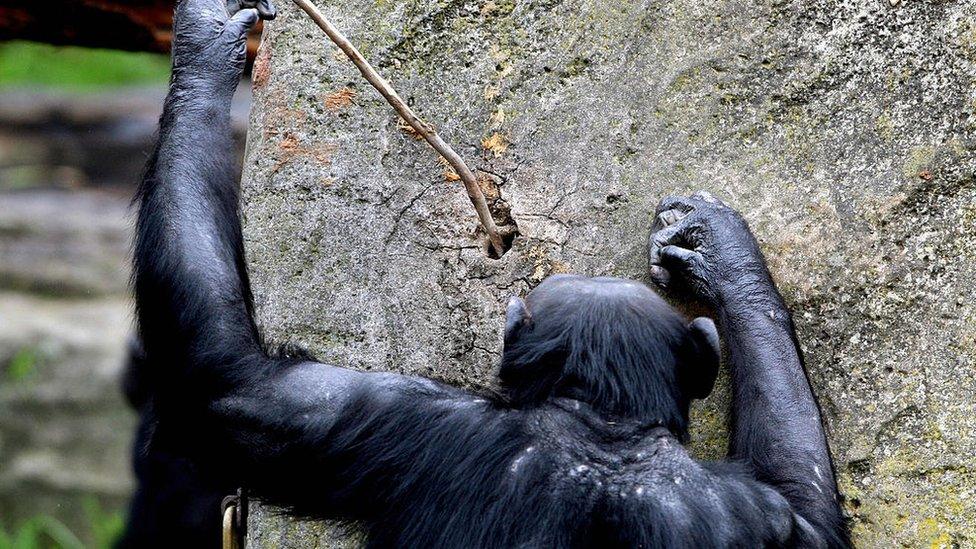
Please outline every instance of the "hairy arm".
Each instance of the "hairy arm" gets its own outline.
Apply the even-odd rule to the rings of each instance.
[[[258,17],[254,10],[239,11],[230,19],[220,0],[185,0],[176,7],[172,84],[164,105],[157,143],[151,155],[137,199],[139,204],[134,263],[134,282],[140,333],[147,356],[157,368],[152,368],[153,386],[169,395],[189,381],[206,393],[233,382],[234,362],[263,354],[251,312],[251,300],[243,256],[229,106],[244,64],[244,35]],[[201,367],[212,364],[223,364],[219,367]]]
[[[398,487],[405,490],[406,481],[422,477],[423,456],[431,437],[442,437],[495,416],[484,402],[455,389],[425,380],[387,374],[368,374],[316,363],[303,356],[283,356],[266,352],[253,318],[251,293],[244,259],[230,123],[230,102],[244,66],[246,32],[258,19],[258,10],[246,9],[229,16],[223,0],[182,0],[176,10],[172,81],[160,124],[159,136],[139,192],[134,281],[139,328],[148,363],[154,414],[160,420],[155,443],[176,444],[208,467],[211,473],[254,488],[259,495],[309,514],[329,514],[341,508],[348,514],[376,512],[382,498],[375,492]]]
[[[736,212],[704,192],[689,198],[675,198],[662,201],[650,245],[651,274],[656,283],[687,296],[693,296],[715,310],[733,376],[730,457],[750,465],[758,479],[777,488],[789,501],[801,520],[800,530],[812,530],[830,546],[848,546],[831,459],[819,409],[809,383],[790,314],[769,273],[756,242],[744,220]]]

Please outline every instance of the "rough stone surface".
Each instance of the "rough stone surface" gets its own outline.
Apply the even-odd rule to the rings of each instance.
[[[976,192],[974,144],[976,1],[825,1],[439,0],[351,0],[322,7],[417,109],[493,184],[522,234],[501,261],[486,257],[470,203],[426,145],[399,128],[394,114],[310,22],[288,4],[268,31],[255,70],[255,96],[245,168],[246,239],[261,320],[271,340],[307,343],[322,359],[361,368],[419,373],[469,386],[488,384],[499,349],[503,303],[557,270],[643,278],[645,238],[655,202],[667,194],[706,188],[741,209],[754,228],[796,318],[814,387],[823,405],[855,541],[862,547],[970,546],[976,542],[976,285]],[[319,528],[256,511],[251,521],[253,547],[328,546]],[[726,390],[721,389],[696,410],[695,452],[706,458],[723,454]]]

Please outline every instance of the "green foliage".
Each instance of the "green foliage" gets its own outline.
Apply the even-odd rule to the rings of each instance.
[[[125,525],[125,520],[121,511],[108,511],[102,508],[94,497],[84,500],[84,510],[89,524],[94,548],[110,548],[122,533]]]
[[[11,382],[19,382],[27,380],[37,369],[38,359],[37,351],[33,348],[29,347],[25,347],[18,351],[10,360],[7,367],[7,375]]]
[[[0,549],[83,549],[90,547],[97,549],[109,549],[122,533],[124,526],[124,518],[120,511],[105,511],[94,497],[89,497],[83,503],[84,512],[88,522],[88,529],[92,543],[86,546],[79,537],[64,524],[51,516],[39,515],[28,519],[12,530],[7,530],[0,522]]]
[[[168,79],[170,61],[165,55],[74,47],[63,47],[20,41],[0,44],[0,88],[19,86],[39,86],[82,91],[112,86],[165,83]]]
[[[0,549],[39,549],[43,548],[74,549],[83,549],[85,545],[62,523],[50,516],[36,516],[24,522],[17,528],[7,533],[0,525]]]

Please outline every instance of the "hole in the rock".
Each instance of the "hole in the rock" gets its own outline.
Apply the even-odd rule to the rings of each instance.
[[[486,236],[484,240],[484,249],[487,256],[492,259],[498,259],[512,248],[514,242],[519,233],[518,228],[512,215],[510,206],[501,196],[498,181],[491,177],[484,177],[478,182],[485,193],[492,216],[497,224],[502,241],[502,254],[497,253]]]
[[[488,257],[492,259],[499,259],[511,249],[518,235],[518,231],[512,227],[504,227],[500,229],[503,246],[501,255],[499,255],[489,241],[485,236],[485,252]]]

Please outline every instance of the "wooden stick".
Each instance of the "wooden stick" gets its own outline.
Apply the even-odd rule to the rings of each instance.
[[[451,146],[441,139],[434,128],[418,117],[412,110],[399,96],[395,90],[368,62],[353,44],[308,0],[292,0],[314,21],[357,67],[365,78],[393,107],[401,117],[435,149],[453,168],[459,176],[498,257],[504,253],[504,246],[497,227],[493,219],[484,195],[474,174]]]

